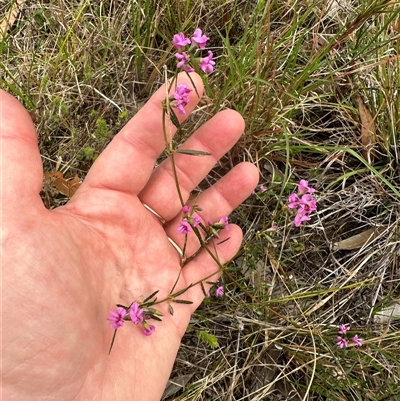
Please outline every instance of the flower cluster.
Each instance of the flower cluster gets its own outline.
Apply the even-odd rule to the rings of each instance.
[[[340,325],[339,326],[339,336],[337,336],[337,340],[336,344],[339,348],[343,348],[347,347],[349,343],[347,339],[345,337],[346,333],[350,330],[350,326],[342,324]],[[352,341],[354,346],[362,346],[362,342],[364,340],[361,338],[356,334],[353,338]]]
[[[310,220],[309,214],[310,214],[317,209],[316,200],[312,195],[316,190],[308,186],[308,180],[300,180],[298,187],[298,193],[294,193],[289,196],[288,208],[297,208],[297,213],[294,220],[295,226],[298,227],[300,226],[302,222]]]
[[[151,335],[155,330],[155,326],[148,323],[147,321],[151,319],[158,320],[162,320],[158,317],[163,315],[157,310],[153,308],[141,308],[138,302],[134,301],[129,307],[118,305],[115,311],[111,310],[110,315],[106,318],[111,322],[109,326],[113,329],[117,329],[123,326],[125,321],[132,321],[132,323],[136,325],[141,324],[143,333],[147,336]]]
[[[213,72],[215,64],[212,51],[208,51],[207,56],[199,58],[197,54],[199,50],[204,50],[207,42],[210,38],[203,34],[202,29],[197,28],[194,32],[191,38],[186,37],[182,32],[174,35],[172,41],[174,46],[178,51],[175,55],[177,61],[177,67],[182,69],[187,72],[192,72],[196,70],[192,67],[197,64],[203,72],[208,73]],[[189,45],[191,46],[187,49],[185,48]]]
[[[192,231],[192,227],[196,227],[201,224],[201,218],[198,216],[194,216],[192,215],[194,211],[199,211],[200,209],[196,206],[190,210],[189,206],[185,205],[182,209],[183,215],[183,220],[180,222],[177,230],[182,234],[187,234]]]
[[[189,95],[192,90],[193,89],[188,88],[187,84],[184,83],[182,84],[177,85],[176,90],[173,94],[170,100],[172,101],[172,105],[173,107],[178,109],[181,114],[185,115],[186,113],[184,108],[189,102]]]
[[[181,220],[177,229],[181,234],[187,234],[191,232],[193,228],[200,226],[203,230],[208,231],[214,236],[218,238],[218,233],[220,229],[225,229],[229,230],[229,226],[228,217],[226,216],[221,217],[218,222],[208,222],[208,227],[206,227],[202,224],[200,216],[194,216],[193,213],[203,210],[196,205],[195,205],[190,208],[186,204],[182,209],[183,215],[183,219]]]

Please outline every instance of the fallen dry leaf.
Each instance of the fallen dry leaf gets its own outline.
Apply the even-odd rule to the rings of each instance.
[[[48,184],[52,184],[59,192],[70,198],[73,196],[81,184],[81,181],[77,175],[73,178],[68,180],[64,178],[62,173],[59,171],[55,171],[51,172],[44,172],[44,178]]]
[[[376,140],[376,128],[374,118],[369,110],[366,106],[361,96],[357,95],[357,100],[360,117],[361,123],[361,137],[360,137],[362,145],[363,145],[362,154],[365,160],[372,164],[373,161],[373,154],[372,149],[375,144]]]
[[[162,399],[165,399],[174,395],[178,392],[184,390],[187,384],[193,376],[193,373],[188,375],[178,376],[173,378],[169,380],[166,386]]]
[[[375,314],[374,318],[374,322],[382,324],[386,323],[390,323],[393,320],[399,320],[400,318],[400,303],[398,302],[390,306],[385,308]]]
[[[370,242],[386,229],[384,227],[380,227],[378,228],[372,228],[353,236],[338,242],[334,244],[333,249],[334,251],[341,250],[351,250],[360,248]]]
[[[0,35],[5,33],[13,25],[16,20],[21,7],[24,2],[24,0],[18,0],[13,3],[10,9],[6,14],[4,18],[0,21]]]

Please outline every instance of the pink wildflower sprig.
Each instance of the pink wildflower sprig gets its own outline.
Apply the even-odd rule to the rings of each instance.
[[[224,216],[219,219],[220,220],[215,222],[209,221],[208,224],[208,234],[209,236],[219,238],[219,234],[220,230],[224,229],[229,230],[229,220],[227,216]]]
[[[346,333],[350,330],[350,326],[345,324],[340,324],[338,328],[339,336],[337,336],[337,340],[336,345],[340,348],[344,348],[348,346],[349,342],[346,338]],[[362,346],[363,340],[364,339],[360,338],[357,334],[353,336],[352,343],[355,346]]]
[[[114,342],[117,330],[123,327],[126,321],[130,321],[135,325],[142,325],[142,332],[147,336],[153,334],[156,328],[155,326],[148,323],[149,320],[162,321],[161,316],[163,316],[160,311],[152,307],[156,300],[155,295],[159,292],[156,291],[152,294],[141,303],[134,301],[130,306],[118,305],[117,306],[116,310],[110,310],[110,315],[106,318],[111,322],[110,327],[115,330],[112,340],[109,352],[110,354]],[[152,297],[155,300],[150,301]]]
[[[197,65],[204,73],[213,73],[216,64],[214,60],[212,51],[208,50],[207,52],[207,56],[203,57],[198,56],[198,52],[206,49],[206,45],[210,38],[204,34],[200,28],[197,28],[194,32],[191,38],[185,36],[183,32],[173,35],[172,43],[177,50],[175,57],[177,60],[177,68],[182,69],[187,72],[191,72],[195,71],[194,65]]]
[[[218,222],[214,222],[214,223],[210,221],[208,224],[214,229],[217,230],[225,229],[229,230],[229,220],[227,216],[224,216],[220,218]]]
[[[193,232],[199,240],[201,247],[192,255],[186,258],[185,256],[186,240],[183,250],[182,248],[183,256],[182,254],[183,265],[188,263],[191,260],[214,238],[219,238],[219,232],[223,229],[229,230],[229,220],[227,216],[222,216],[219,220],[214,222],[208,220],[208,224],[204,224],[200,216],[193,214],[203,210],[196,204],[195,204],[191,206],[184,205],[182,209],[183,216],[177,227],[177,231],[184,235],[187,235]]]
[[[212,235],[217,236],[219,230],[224,229],[229,230],[228,216],[222,216],[218,222],[209,222],[209,229],[203,224],[200,216],[193,214],[202,210],[198,205],[194,205],[190,208],[187,204],[182,208],[183,218],[178,225],[177,230],[182,234],[187,234],[193,231],[194,228],[199,227],[206,232],[207,236]]]
[[[201,224],[201,217],[197,216],[185,216],[180,222],[178,227],[177,230],[178,231],[182,234],[189,234],[193,229]]]
[[[317,209],[317,203],[316,199],[311,195],[315,192],[314,188],[309,187],[307,180],[300,180],[300,183],[298,185],[298,193],[293,193],[289,196],[288,201],[288,207],[292,209],[296,209],[296,215],[294,219],[294,223],[297,228],[305,221],[309,221],[311,218],[308,216]]]
[[[192,206],[191,209],[188,205],[184,205],[182,209],[183,217],[178,226],[177,231],[178,231],[182,234],[186,235],[193,231],[193,228],[195,228],[200,225],[201,225],[201,217],[192,215],[195,212],[203,210],[197,205]]]
[[[188,88],[187,84],[183,83],[183,84],[178,84],[175,91],[170,98],[170,101],[172,105],[172,107],[177,108],[180,113],[181,114],[186,115],[186,112],[184,108],[189,102],[189,95],[192,91],[192,89]]]
[[[196,282],[188,284],[185,288],[175,291],[176,285],[181,285],[180,272],[171,290],[163,299],[159,300],[156,297],[158,290],[142,301],[134,301],[128,306],[117,304],[116,309],[112,310],[106,318],[110,327],[114,330],[109,352],[111,352],[114,343],[117,330],[126,326],[139,326],[144,336],[150,336],[157,332],[157,321],[162,322],[162,313],[153,306],[163,303],[168,308],[170,315],[174,314],[172,303],[183,304],[192,304],[192,301],[178,298],[189,289],[197,285],[203,285],[203,281],[217,273],[217,271]],[[216,65],[213,52],[205,47],[210,39],[198,27],[191,36],[186,36],[184,32],[180,32],[173,35],[172,44],[176,50],[174,52],[177,68],[187,72],[212,73]],[[205,249],[209,250],[207,245],[209,241],[218,236],[218,232],[222,229],[229,229],[228,216],[223,216],[216,222],[211,222],[209,226],[203,221],[197,212],[201,211],[200,206],[191,204],[183,206],[181,219],[176,228],[178,232],[186,236],[192,232],[198,237],[201,246],[198,251],[186,258],[185,251],[188,238],[185,236],[183,250],[176,243],[174,247],[179,248],[181,259],[180,263],[182,267],[192,258]],[[177,84],[177,74],[173,75],[171,86],[167,89],[172,93],[162,103],[163,108],[162,121],[165,147],[167,151],[199,156],[207,156],[211,153],[196,150],[176,148],[166,134],[168,130],[165,125],[167,115],[177,129],[181,129],[177,113],[186,115],[186,107],[189,103],[193,89],[200,96],[196,88],[191,89],[186,83]],[[180,190],[178,177],[174,168],[174,175],[179,197],[182,203],[183,197]],[[223,296],[224,287],[219,285],[215,292],[216,296]],[[221,270],[223,268],[217,256],[209,252]],[[168,237],[173,246],[174,241]],[[171,160],[174,166],[173,156]]]

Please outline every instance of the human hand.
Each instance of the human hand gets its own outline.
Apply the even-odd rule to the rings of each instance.
[[[142,300],[158,289],[158,299],[167,297],[180,271],[180,257],[168,240],[167,235],[182,246],[184,236],[176,230],[182,215],[169,159],[153,170],[154,163],[164,147],[161,103],[166,95],[163,86],[113,140],[93,165],[80,188],[66,205],[53,210],[46,210],[39,195],[42,185],[43,171],[34,128],[29,115],[15,98],[0,90],[0,117],[2,197],[3,333],[3,397],[8,400],[160,400],[191,315],[203,300],[204,295],[199,285],[190,288],[184,295],[192,305],[174,304],[175,315],[170,316],[166,303],[156,306],[164,313],[163,322],[155,322],[156,330],[151,337],[144,336],[139,327],[127,322],[118,332],[112,352],[108,354],[113,331],[106,320],[109,311],[117,303],[129,305],[135,300]],[[233,110],[226,110],[216,115],[189,138],[183,147],[211,152],[212,156],[199,157],[176,154],[175,159],[182,194],[185,200],[223,154],[233,146],[244,129],[243,119]],[[198,198],[197,202],[204,210],[199,214],[205,222],[227,215],[251,193],[258,181],[258,170],[250,163],[241,163]],[[216,271],[219,267],[203,249],[198,255],[183,268],[176,290],[180,290]],[[230,224],[230,231],[222,230],[216,247],[219,259],[223,264],[235,255],[243,236],[239,227]],[[191,255],[199,249],[199,242],[191,232],[188,237],[187,254]],[[143,206],[143,201],[167,220],[164,227],[157,218]],[[188,116],[199,100],[193,90],[186,111]],[[195,74],[191,74],[198,92],[202,93],[201,79]],[[180,75],[178,81],[193,86],[186,75]],[[174,126],[168,120],[166,132],[175,133]]]

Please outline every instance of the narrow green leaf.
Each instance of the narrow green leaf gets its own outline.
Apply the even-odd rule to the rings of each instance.
[[[180,124],[178,119],[174,111],[171,108],[170,113],[170,115],[169,116],[172,122],[176,127],[177,128],[179,129],[180,128]]]
[[[146,303],[147,302],[156,295],[159,291],[160,290],[157,290],[154,292],[143,301],[142,304]]]
[[[211,153],[203,151],[186,149],[178,149],[177,148],[176,153],[178,153],[195,156],[211,156]]]
[[[205,289],[204,284],[203,282],[200,282],[202,291],[205,297],[207,297],[207,293]]]
[[[221,245],[222,244],[230,239],[230,237],[227,238],[217,243],[217,245]]]
[[[198,97],[200,98],[200,96],[198,92],[197,87],[196,87],[194,82],[190,74],[186,72],[187,77],[188,77],[191,82]]]
[[[173,317],[174,313],[174,310],[171,304],[170,303],[168,307],[169,308],[169,312]]]
[[[193,304],[193,302],[192,301],[184,300],[179,300],[175,299],[173,300],[172,301],[172,302],[182,304]]]
[[[173,294],[174,297],[178,297],[178,296],[183,294],[185,292],[192,287],[193,287],[193,283],[192,282],[189,286]]]
[[[154,308],[149,307],[148,309],[147,307],[147,311],[151,313],[149,314],[153,314],[157,316],[163,316],[163,314],[158,310]]]
[[[162,319],[155,315],[151,314],[150,315],[153,320],[160,321],[162,321]]]

